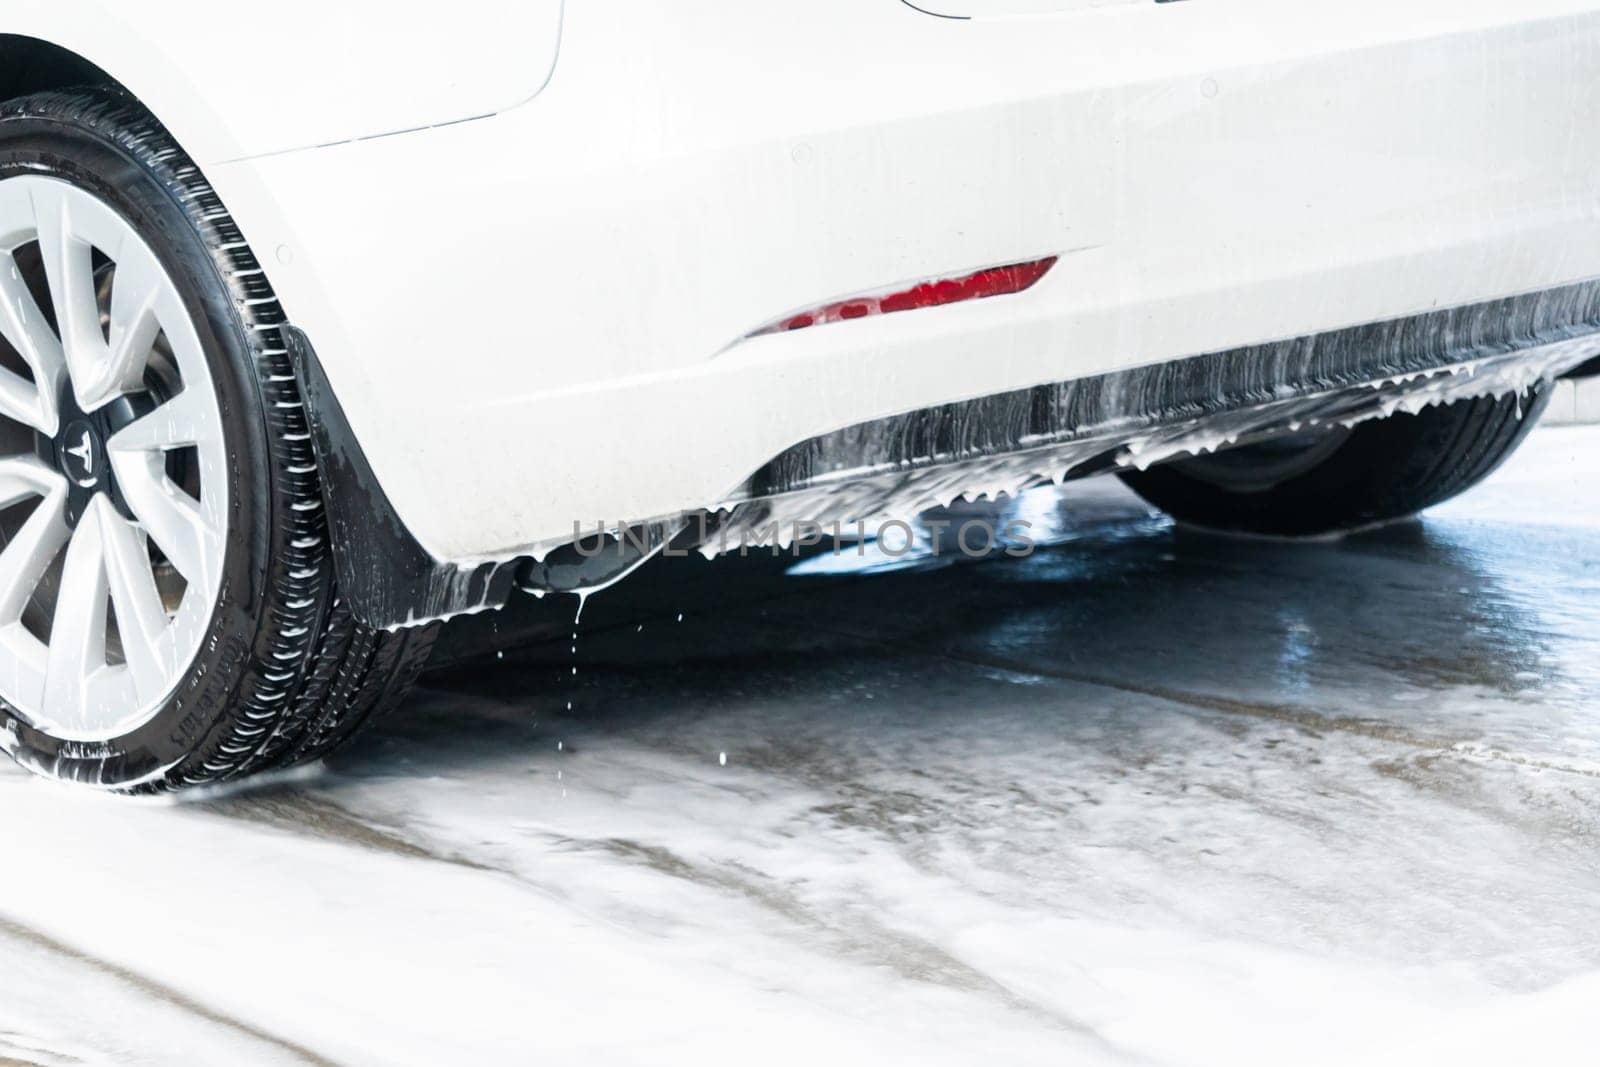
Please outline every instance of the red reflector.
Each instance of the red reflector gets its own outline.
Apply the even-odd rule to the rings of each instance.
[[[785,318],[755,332],[752,336],[802,329],[815,325],[905,311],[1022,292],[1036,284],[1057,262],[1057,256],[1040,260],[982,270],[961,277],[934,280],[880,296],[862,296],[812,309]]]

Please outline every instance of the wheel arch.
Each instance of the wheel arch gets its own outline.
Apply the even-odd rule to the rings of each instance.
[[[324,494],[336,532],[336,565],[353,612],[361,622],[381,629],[504,603],[510,592],[515,562],[464,570],[439,564],[417,542],[393,510],[348,425],[309,344],[297,330],[292,355],[318,436],[315,443],[323,478],[338,481],[341,492]],[[91,87],[126,95],[151,113],[181,144],[181,135],[122,81],[81,54],[53,42],[22,34],[0,32],[0,103],[38,94]],[[382,566],[362,566],[358,558],[364,555],[381,562]]]
[[[220,117],[205,105],[196,87],[187,83],[145,39],[133,34],[119,43],[106,39],[112,35],[75,29],[72,22],[54,14],[51,19],[38,18],[39,10],[23,0],[23,11],[0,16],[0,102],[37,92],[82,87],[112,88],[127,94],[149,110],[192,157],[202,160],[227,158],[238,145]]]
[[[95,86],[127,90],[119,82],[104,70],[79,54],[46,40],[16,33],[0,33],[0,100],[7,100],[41,91],[56,90],[77,86]]]
[[[0,8],[0,36],[8,45],[0,60],[0,84],[13,81],[24,91],[69,87],[60,78],[82,75],[90,79],[69,84],[118,85],[151,112],[200,167],[399,133],[485,117],[520,106],[544,90],[554,71],[561,34],[563,0],[461,0],[434,18],[374,18],[364,5],[328,5],[322,0],[285,0],[220,21],[191,0],[145,0],[133,10],[122,0],[7,0]]]

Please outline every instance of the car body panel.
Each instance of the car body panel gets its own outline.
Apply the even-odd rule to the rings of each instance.
[[[0,32],[34,37],[62,46],[107,71],[157,113],[192,157],[202,164],[386,134],[482,116],[516,106],[537,94],[550,78],[559,45],[562,0],[460,0],[422,12],[367,0],[333,4],[317,0],[282,0],[229,11],[225,21],[207,0],[141,0],[136,4],[97,0],[8,0],[0,17]]]
[[[1121,4],[1148,4],[1153,0],[902,0],[924,14],[957,19],[1049,15],[1079,12]],[[1171,2],[1171,0],[1154,0],[1154,2]]]
[[[399,518],[434,558],[463,563],[508,558],[572,539],[575,525],[631,521],[726,502],[771,458],[814,436],[900,412],[1559,286],[1600,275],[1600,6],[1591,0],[1365,0],[1313,8],[1267,0],[1121,4],[1038,18],[936,19],[895,1],[814,0],[810,3],[620,0],[567,9],[559,72],[534,100],[484,118],[395,136],[226,162],[207,172],[263,259],[291,320],[310,337],[352,429]],[[748,334],[790,312],[854,293],[1054,255],[1056,268],[1025,293],[754,338]]]

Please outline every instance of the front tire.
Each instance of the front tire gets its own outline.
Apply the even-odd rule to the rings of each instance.
[[[1521,443],[1549,400],[1549,389],[1537,386],[1521,394],[1472,399],[1361,423],[1347,429],[1326,429],[1120,474],[1124,481],[1148,502],[1183,523],[1213,530],[1279,537],[1310,537],[1349,531],[1406,518],[1465,491],[1490,475]]]
[[[33,482],[0,496],[0,745],[25,767],[47,776],[123,791],[153,792],[216,782],[320,757],[403,694],[428,656],[435,630],[375,632],[354,621],[338,594],[323,512],[317,466],[282,332],[287,321],[256,258],[199,170],[146,111],[119,93],[89,90],[35,95],[0,105],[0,287],[17,311],[0,322],[0,473],[15,468]],[[11,682],[37,667],[39,685]]]

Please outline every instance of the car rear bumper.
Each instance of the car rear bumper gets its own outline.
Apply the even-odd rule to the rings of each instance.
[[[552,558],[543,552],[462,566],[435,559],[417,542],[377,481],[305,335],[290,329],[290,342],[324,475],[324,494],[342,590],[357,617],[373,627],[396,627],[502,606],[517,585],[535,592],[568,591],[609,584],[671,541],[713,555],[755,546],[781,549],[798,537],[905,517],[970,496],[1014,494],[1037,485],[1129,467],[1144,469],[1167,459],[1318,427],[1340,427],[1473,397],[1534,394],[1600,355],[1600,281],[1060,382],[902,413],[820,435],[786,449],[725,498],[698,512],[614,520],[601,528],[632,527],[635,543],[621,537],[579,554],[569,546],[580,530],[554,540],[563,552]],[[596,531],[583,523],[583,539]]]
[[[732,501],[775,456],[839,429],[957,402],[1559,287],[1600,275],[1600,15],[1584,2],[1356,2],[1325,12],[1254,0],[1126,6],[1043,19],[949,22],[896,5],[832,0],[795,10],[724,4],[642,5],[623,20],[570,11],[558,77],[533,103],[474,123],[228,165],[213,177],[264,258],[290,317],[316,341],[330,384],[396,513],[432,558],[461,563],[507,559],[570,538],[572,529]],[[1027,293],[758,338],[749,332],[798,308],[899,283],[1054,255],[1058,265]]]

